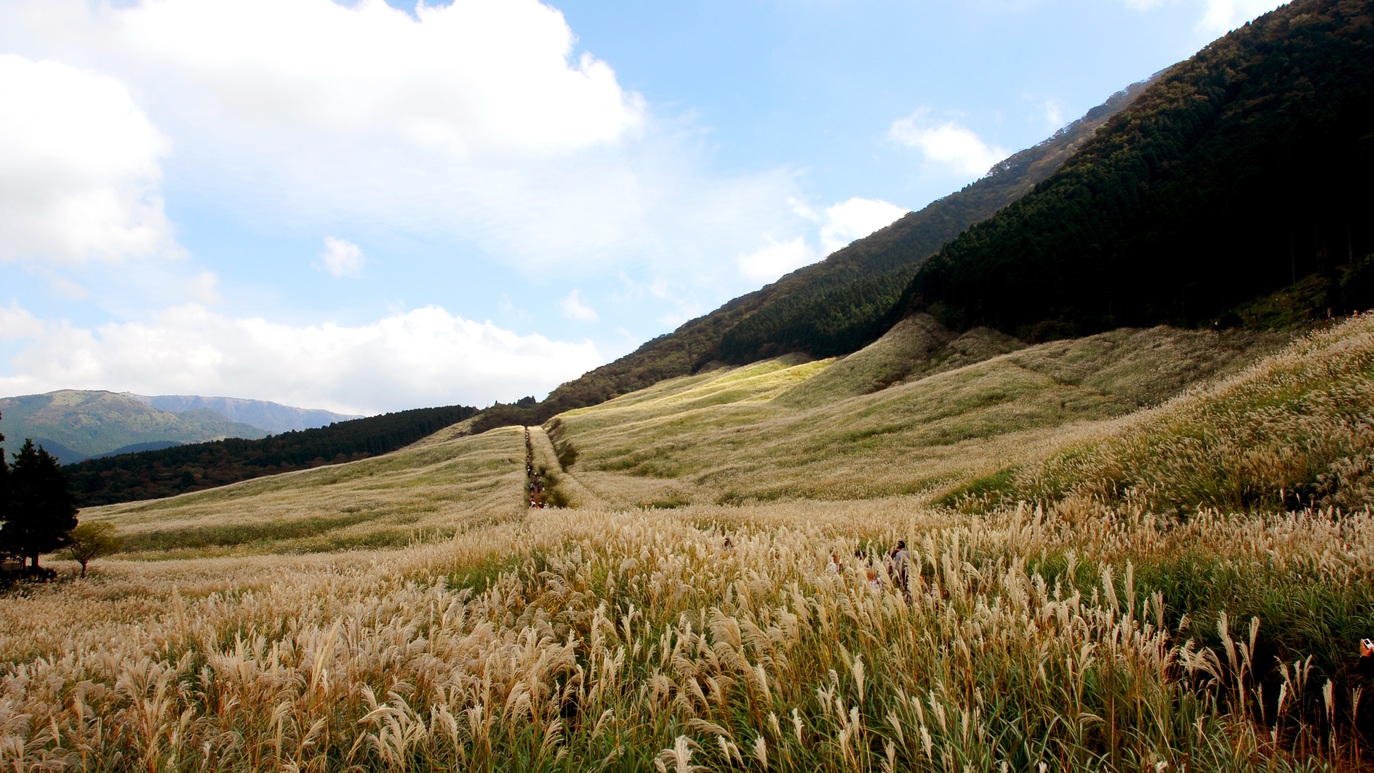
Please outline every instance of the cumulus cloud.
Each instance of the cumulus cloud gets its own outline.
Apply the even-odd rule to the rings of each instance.
[[[668,277],[681,287],[716,285],[740,247],[761,232],[794,233],[803,225],[785,203],[798,192],[797,173],[786,168],[723,176],[710,170],[710,149],[692,120],[652,114],[642,96],[622,87],[609,63],[575,49],[576,39],[561,13],[534,0],[462,0],[401,11],[376,0],[348,3],[322,0],[10,0],[0,12],[0,45],[37,57],[60,58],[120,78],[177,147],[166,171],[178,190],[235,217],[267,224],[421,236],[533,275],[563,272],[584,276],[630,268],[644,277]]]
[[[550,265],[596,268],[631,253],[663,266],[684,263],[684,243],[715,247],[788,214],[782,203],[794,188],[791,174],[771,171],[724,180],[703,174],[696,132],[650,115],[643,97],[621,87],[608,63],[574,49],[575,37],[560,12],[535,0],[468,0],[401,11],[376,0],[347,5],[324,0],[153,0],[104,8],[82,0],[15,0],[21,10],[5,20],[24,31],[22,44],[76,59],[135,84],[159,122],[177,139],[177,171],[217,199],[256,215],[326,224],[346,221],[476,242],[490,256],[536,271]]]
[[[768,244],[760,249],[737,256],[736,263],[742,276],[749,279],[761,282],[770,282],[791,271],[816,261],[821,256],[801,237],[780,242],[774,241],[765,235]]]
[[[827,255],[890,224],[907,213],[905,209],[881,200],[864,199],[856,197],[826,208],[820,236],[823,253]]]
[[[177,255],[172,228],[165,215],[161,193],[161,161],[170,144],[135,103],[126,87],[116,79],[53,61],[34,61],[12,54],[0,55],[0,237],[0,260],[30,260],[58,264],[78,264],[90,261],[119,261],[130,256]]]
[[[1050,129],[1056,130],[1064,126],[1066,122],[1064,115],[1064,106],[1062,101],[1055,99],[1047,99],[1042,102],[1040,106],[1041,116],[1046,127]]]
[[[24,376],[0,377],[0,394],[21,394],[63,388],[92,388],[151,393],[219,394],[262,399],[306,407],[322,407],[346,413],[369,413],[454,403],[482,405],[521,394],[540,394],[602,363],[594,344],[553,341],[539,335],[525,335],[457,317],[438,307],[419,308],[355,328],[329,323],[305,326],[284,325],[259,318],[236,318],[218,314],[197,303],[165,310],[146,320],[84,328],[65,323],[44,323],[14,304],[0,310],[0,330],[5,338],[23,343],[13,369]]]
[[[901,145],[919,150],[927,159],[964,176],[980,176],[1011,153],[1006,149],[986,143],[976,133],[953,120],[936,121],[930,118],[928,110],[920,109],[909,116],[892,122],[888,134],[889,138]]]
[[[588,55],[570,61],[574,36],[559,12],[534,0],[466,0],[445,5],[417,5],[413,16],[378,0],[365,0],[351,7],[324,0],[165,0],[142,3],[110,14],[120,44],[130,56],[153,65],[176,64],[208,102],[201,110],[267,132],[284,127],[308,127],[358,135],[385,133],[451,157],[491,151],[555,151],[615,140],[643,123],[642,99],[619,88],[610,66]]]
[[[562,314],[565,318],[581,321],[594,321],[598,319],[598,315],[595,310],[584,303],[578,289],[574,288],[561,302],[560,306]]]
[[[11,302],[9,307],[0,307],[0,341],[17,341],[40,336],[44,328],[43,322],[26,310],[18,306],[16,302]]]
[[[818,212],[799,202],[794,202],[793,206],[798,215],[811,222],[817,231],[815,243],[802,236],[780,241],[767,234],[763,236],[764,246],[736,256],[736,266],[743,277],[761,283],[774,281],[789,272],[810,264],[890,224],[905,214],[907,210],[884,201],[854,197]]]
[[[1197,25],[1197,30],[1210,38],[1222,35],[1265,13],[1271,11],[1284,4],[1288,0],[1204,0],[1201,4],[1203,14]],[[1126,7],[1143,12],[1151,11],[1165,4],[1175,4],[1180,0],[1123,0]]]
[[[328,273],[336,278],[356,278],[361,276],[364,263],[364,257],[360,247],[346,240],[333,237],[325,237],[325,248],[316,267]]]
[[[1264,13],[1271,11],[1283,4],[1287,0],[1207,0],[1205,11],[1198,28],[1209,35],[1221,35]]]

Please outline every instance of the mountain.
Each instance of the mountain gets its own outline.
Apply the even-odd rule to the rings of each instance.
[[[182,396],[148,396],[102,391],[62,390],[45,394],[0,398],[0,431],[11,439],[32,438],[66,465],[88,458],[229,438],[255,439],[278,433],[319,427],[359,417],[318,410],[295,408],[264,401],[216,397]]]
[[[1056,172],[999,214],[969,229],[919,268],[904,293],[896,314],[927,312],[952,329],[988,326],[1030,341],[1085,334],[1126,325],[1280,325],[1374,305],[1374,220],[1374,190],[1365,184],[1374,168],[1374,4],[1353,0],[1298,0],[1218,40],[1192,58],[1166,71],[1127,109],[1117,115]]]
[[[237,398],[170,395],[148,397],[137,395],[128,395],[156,409],[177,414],[182,414],[196,410],[209,410],[228,420],[249,425],[274,434],[289,431],[323,427],[335,422],[357,419],[363,416],[341,414],[319,409],[308,409],[291,407],[272,402]]]
[[[512,423],[540,423],[556,413],[601,402],[670,378],[693,373],[713,362],[748,363],[791,351],[826,356],[856,351],[885,332],[884,321],[919,264],[962,231],[1025,194],[1052,173],[1106,121],[1131,103],[1146,87],[1147,81],[1126,88],[1038,145],[1022,151],[997,164],[985,177],[832,254],[826,260],[797,270],[641,346],[636,351],[558,387],[541,403],[534,406],[499,405],[485,411],[474,426],[477,431]]]
[[[65,464],[139,443],[158,442],[192,443],[231,437],[260,438],[270,434],[267,430],[230,420],[210,410],[198,409],[178,414],[154,408],[130,395],[101,391],[61,390],[44,394],[0,398],[0,430],[15,448],[26,438],[32,438]]]

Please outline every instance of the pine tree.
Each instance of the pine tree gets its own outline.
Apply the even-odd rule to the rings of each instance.
[[[29,567],[36,571],[39,567],[39,555],[66,546],[69,532],[77,525],[77,508],[67,486],[66,478],[56,459],[40,447],[36,448],[31,439],[27,439],[18,454],[13,455],[14,463],[9,472],[9,499],[5,522],[0,532],[6,550],[28,561]]]
[[[5,457],[4,448],[0,445],[0,563],[16,553],[11,552],[6,528],[9,510],[9,469]],[[4,442],[4,435],[0,433],[0,442]]]

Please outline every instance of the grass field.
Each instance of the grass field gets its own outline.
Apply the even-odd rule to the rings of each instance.
[[[922,342],[931,330],[908,328],[848,361],[782,360],[677,379],[532,429],[534,453],[573,508],[531,511],[523,506],[524,440],[518,427],[468,437],[455,428],[389,456],[164,500],[88,510],[81,518],[116,522],[133,552],[93,563],[91,577],[23,588],[0,600],[0,763],[9,769],[192,770],[1335,770],[1367,765],[1371,710],[1357,640],[1374,633],[1374,515],[1369,511],[1374,319],[1362,316],[1284,347],[1279,337],[1153,329],[1022,348],[984,334]],[[898,539],[911,546],[904,579],[883,560]]]

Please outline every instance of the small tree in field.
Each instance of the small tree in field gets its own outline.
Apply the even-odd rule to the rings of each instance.
[[[81,564],[81,577],[85,577],[88,564],[91,560],[117,552],[122,548],[122,541],[116,534],[115,525],[107,522],[86,522],[78,525],[69,533],[67,550],[73,559]]]
[[[77,508],[67,486],[66,478],[56,459],[41,448],[36,448],[31,440],[27,440],[19,453],[14,455],[14,463],[8,474],[9,490],[8,510],[0,534],[4,550],[28,560],[30,569],[39,570],[39,555],[66,546],[69,532],[77,526]]]

